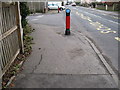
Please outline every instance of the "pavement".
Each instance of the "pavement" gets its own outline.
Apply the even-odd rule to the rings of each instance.
[[[45,14],[39,14],[32,16],[30,16],[26,19],[28,19],[29,23],[35,30],[31,35],[33,36],[35,44],[32,45],[33,49],[32,53],[27,59],[23,66],[24,70],[18,74],[15,81],[14,80],[15,86],[14,88],[117,88],[117,86],[115,82],[102,62],[98,57],[96,53],[91,46],[82,33],[75,33],[75,29],[71,24],[71,35],[67,36],[64,35],[65,31],[65,15],[64,11],[60,13],[49,14],[51,13]],[[81,27],[82,30],[85,27]]]
[[[105,13],[111,13],[108,11],[97,10],[95,9],[93,10],[92,8],[78,7],[68,7],[70,8],[72,12],[71,14],[72,18],[71,18],[74,25],[76,25],[76,29],[77,28],[79,29],[76,31],[81,31],[85,35],[90,38],[99,49],[104,56],[104,59],[105,57],[107,61],[114,70],[114,71],[118,71],[118,63],[119,65],[118,58],[118,50],[119,52],[118,48],[119,46],[118,44],[120,43],[119,40],[120,39],[119,36],[119,29],[118,29],[120,24],[118,23],[119,19],[118,17],[113,15],[107,14]],[[84,26],[85,28],[85,30],[80,30],[81,26]],[[89,35],[87,34],[85,33],[89,33]]]

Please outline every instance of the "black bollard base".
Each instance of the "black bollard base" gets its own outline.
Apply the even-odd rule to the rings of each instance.
[[[65,33],[65,35],[70,35],[70,33],[71,35],[70,30],[66,30]]]

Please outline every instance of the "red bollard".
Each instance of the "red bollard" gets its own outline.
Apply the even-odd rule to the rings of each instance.
[[[70,9],[66,9],[66,28],[65,35],[70,35]]]
[[[58,14],[60,9],[58,5]]]

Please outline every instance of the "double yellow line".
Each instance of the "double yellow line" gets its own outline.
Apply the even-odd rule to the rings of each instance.
[[[81,17],[81,18],[89,21],[91,25],[94,25],[92,26],[96,27],[96,29],[100,31],[100,33],[104,34],[113,33],[118,33],[116,31],[110,30],[112,29],[98,22],[91,21],[93,20],[89,17],[82,14],[82,13],[77,12],[75,13]],[[119,37],[115,37],[115,41],[116,40],[120,41],[120,38]]]

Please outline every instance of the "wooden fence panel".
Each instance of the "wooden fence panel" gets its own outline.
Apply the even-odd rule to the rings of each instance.
[[[3,2],[1,7],[0,5],[0,69],[1,69],[0,71],[2,71],[2,75],[0,75],[0,77],[2,76],[9,67],[11,64],[15,59],[18,54],[19,54],[20,50],[20,45],[19,36],[18,36],[20,31],[17,19],[20,16],[16,16],[18,15],[18,12],[16,12],[16,7],[15,3],[14,5],[7,5],[4,3]],[[18,4],[17,2],[16,4]]]
[[[2,48],[1,44],[1,40],[0,42],[0,84],[1,82],[2,71],[1,67],[3,67],[2,60],[1,62],[2,56],[2,52],[1,48],[2,50],[1,46]],[[2,3],[0,1],[0,22],[1,20],[1,16],[2,10]],[[0,23],[0,37],[2,35],[1,32],[2,27],[2,23],[1,21]],[[1,88],[1,83],[0,85],[0,90]]]

